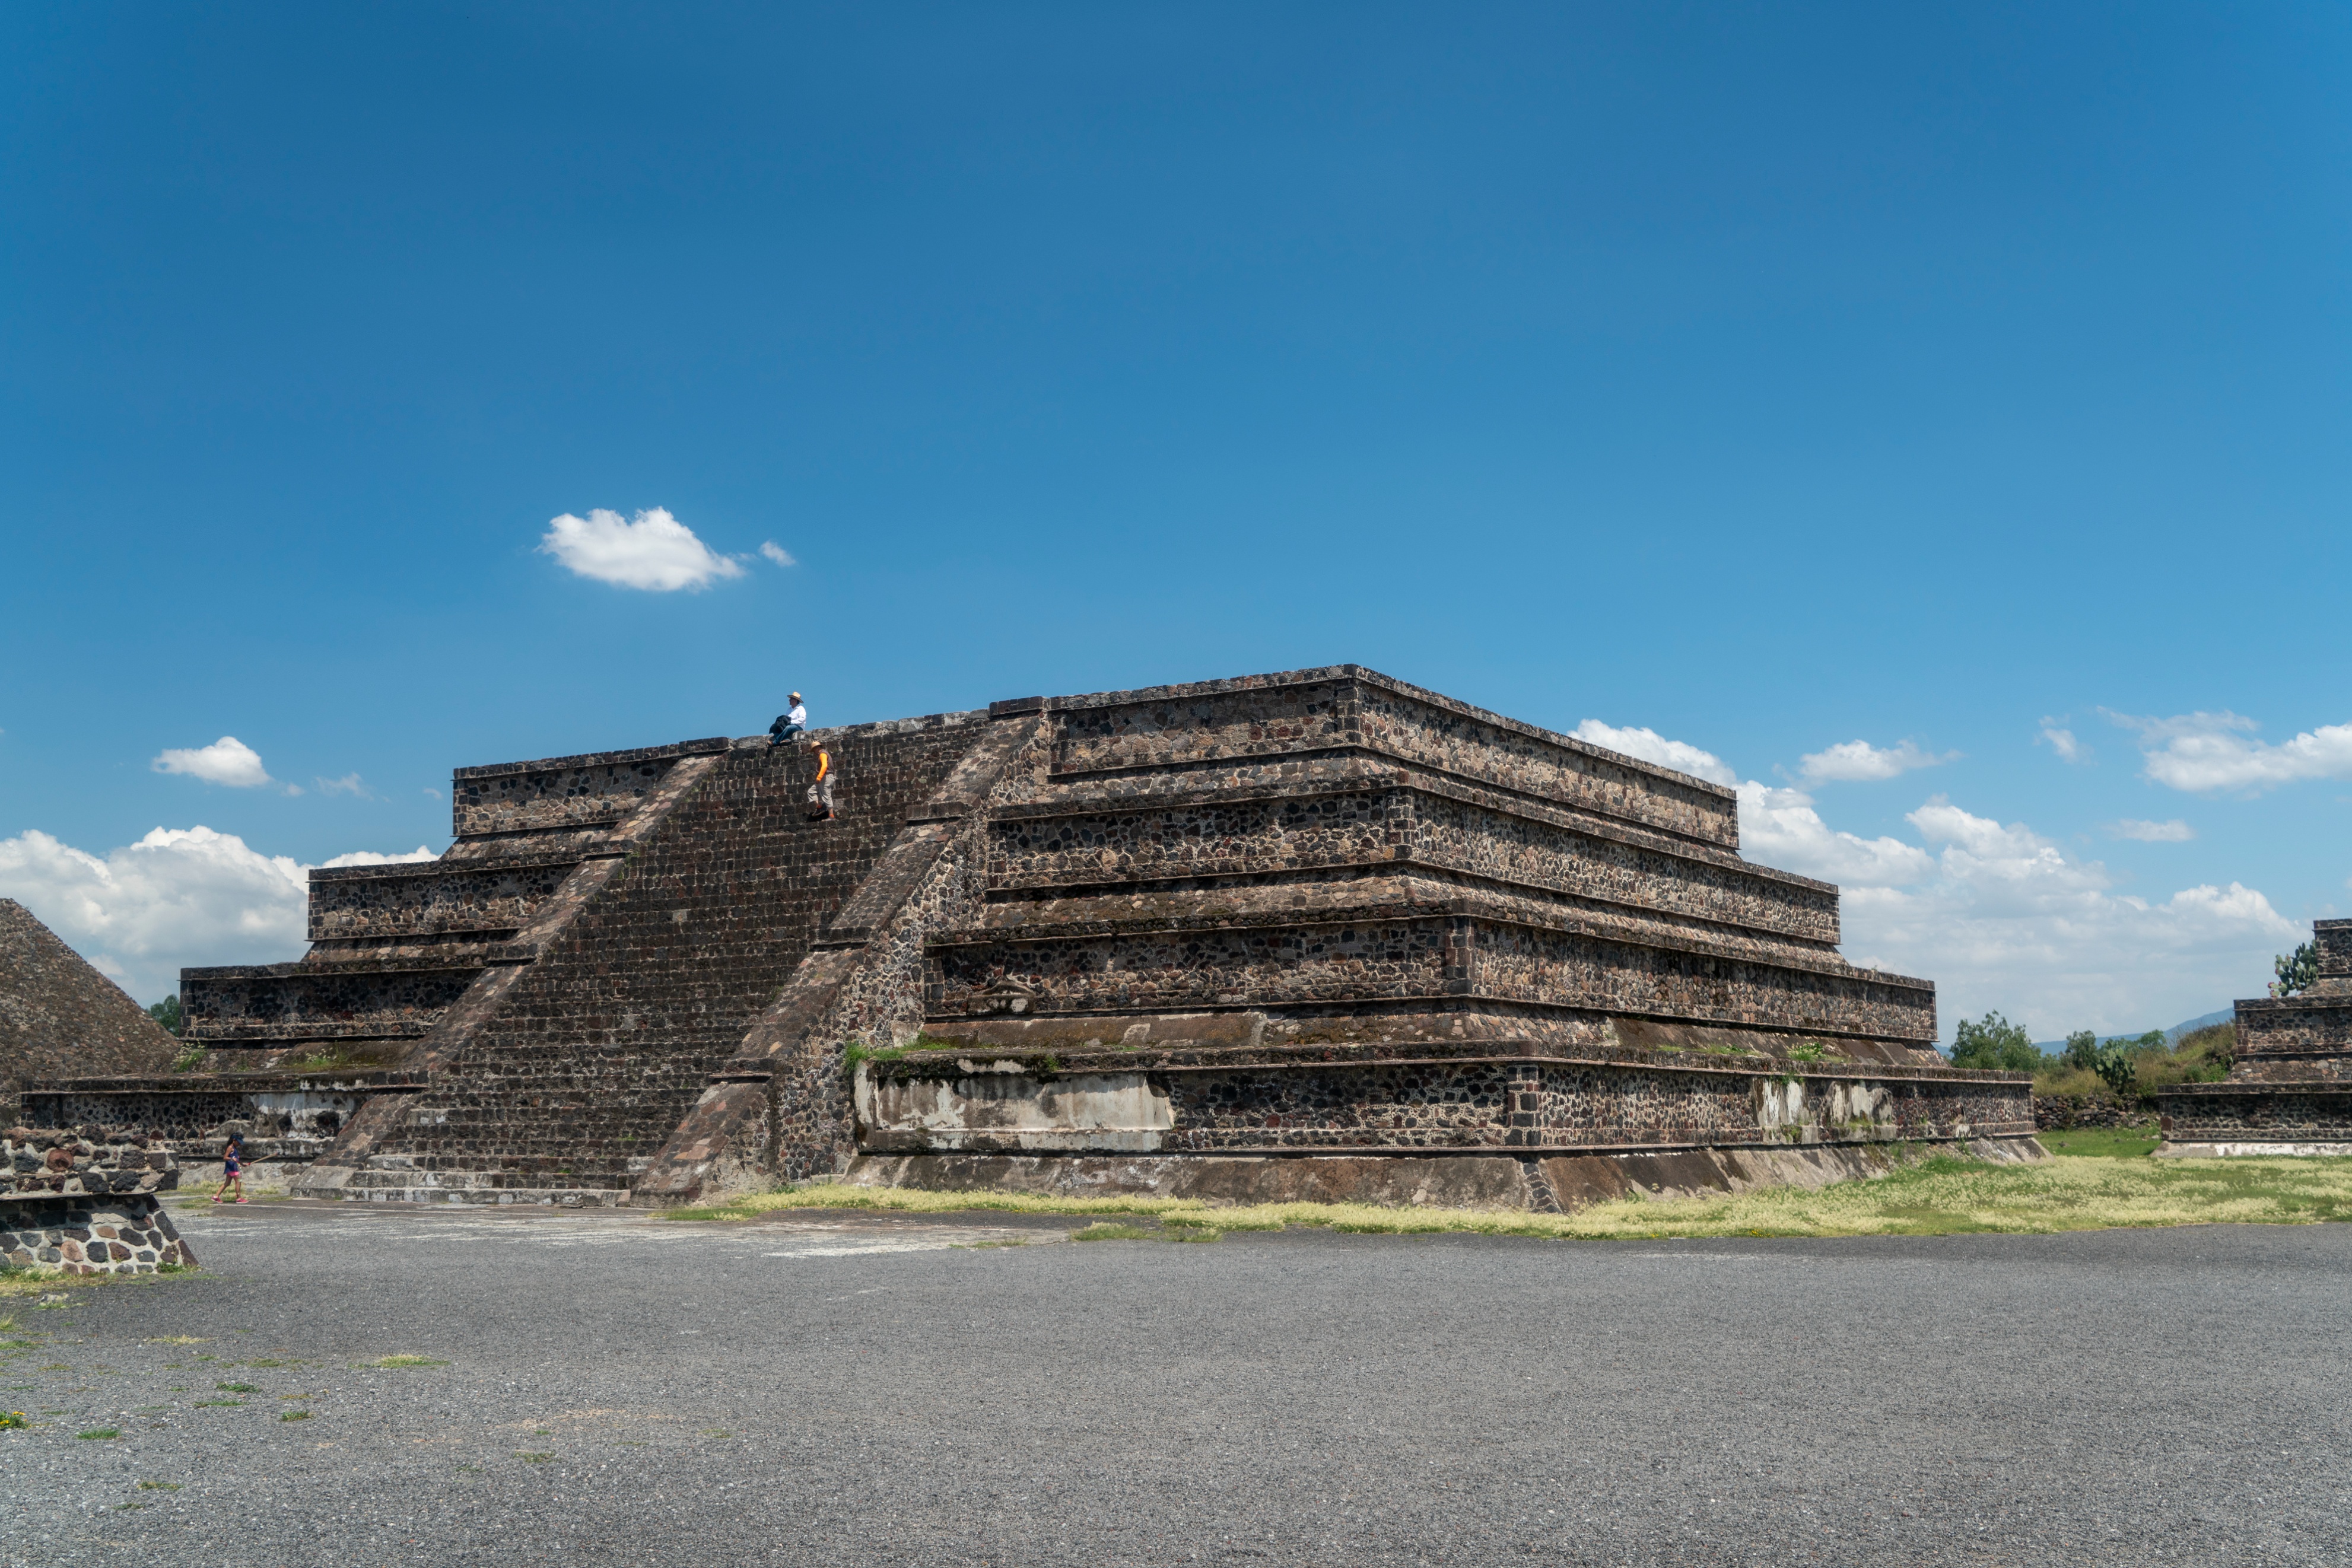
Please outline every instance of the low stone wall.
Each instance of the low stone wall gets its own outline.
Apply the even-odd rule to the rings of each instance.
[[[2352,1145],[2352,1083],[2318,1082],[2285,1083],[2223,1082],[2159,1091],[2166,1138],[2175,1144],[2248,1145],[2252,1144]]]
[[[229,1072],[159,1075],[153,1078],[91,1079],[32,1085],[22,1097],[25,1120],[36,1126],[136,1128],[183,1161],[218,1160],[232,1132],[245,1138],[248,1160],[308,1161],[327,1147],[373,1094],[394,1093],[421,1084],[421,1077],[383,1069],[317,1072]]]
[[[11,1265],[57,1267],[70,1274],[154,1272],[159,1266],[194,1267],[196,1260],[176,1231],[160,1202],[152,1195],[69,1197],[16,1193],[0,1195],[0,1260]]]
[[[5,1183],[0,1183],[0,1197],[66,1197],[146,1195],[177,1187],[178,1164],[168,1147],[139,1128],[79,1126],[37,1129],[18,1125],[0,1134],[0,1158],[5,1158]]]
[[[0,1179],[0,1260],[15,1266],[54,1266],[70,1273],[152,1272],[161,1265],[193,1266],[194,1259],[173,1228],[157,1196],[178,1186],[179,1166],[169,1149],[139,1129],[90,1127],[39,1129],[16,1126],[0,1135],[6,1173]]]

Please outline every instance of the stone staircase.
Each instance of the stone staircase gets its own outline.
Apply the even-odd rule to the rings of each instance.
[[[349,948],[463,946],[476,977],[423,1024],[404,1061],[425,1076],[423,1089],[373,1101],[298,1186],[305,1193],[386,1201],[606,1205],[626,1202],[637,1176],[898,831],[985,727],[985,715],[946,715],[825,731],[838,779],[836,820],[811,824],[803,796],[814,764],[802,751],[713,741],[677,747],[664,782],[632,809],[575,779],[577,759],[464,770],[458,822],[470,832],[425,875],[373,874],[313,884],[313,936]],[[314,951],[304,966],[338,968],[354,960]]]

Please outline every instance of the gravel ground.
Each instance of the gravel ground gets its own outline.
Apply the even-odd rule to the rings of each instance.
[[[2352,1227],[2211,1228],[2043,1237],[1611,1244],[1471,1238],[1233,1235],[1213,1244],[1066,1241],[1075,1219],[796,1214],[730,1227],[614,1217],[256,1206],[182,1216],[202,1273],[76,1291],[67,1307],[4,1306],[44,1341],[0,1366],[0,1408],[25,1408],[38,1425],[0,1436],[5,1563],[373,1568],[373,1564],[1380,1563],[2342,1563],[2352,1559],[2347,1329]],[[445,1364],[384,1370],[355,1364],[402,1354]]]

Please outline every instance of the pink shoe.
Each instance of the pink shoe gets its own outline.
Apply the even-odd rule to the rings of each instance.
[[[248,1201],[246,1197],[241,1196],[234,1201],[238,1204],[243,1204]]]
[[[211,1201],[216,1205],[224,1201],[220,1196],[215,1196]]]

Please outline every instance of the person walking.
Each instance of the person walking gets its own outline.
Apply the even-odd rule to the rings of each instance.
[[[790,710],[776,718],[770,730],[772,749],[784,745],[792,738],[805,732],[807,716],[801,694],[796,691],[790,694]]]
[[[224,1176],[220,1188],[211,1199],[215,1205],[222,1202],[233,1184],[236,1193],[234,1202],[242,1204],[247,1201],[242,1184],[243,1150],[241,1133],[231,1132],[224,1148]]]
[[[808,791],[810,810],[808,820],[814,822],[834,820],[834,772],[829,751],[823,740],[813,738],[808,743],[817,758],[817,771]]]

